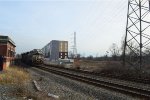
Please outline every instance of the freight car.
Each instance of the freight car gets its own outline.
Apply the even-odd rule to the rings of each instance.
[[[39,49],[35,49],[29,52],[26,52],[22,54],[21,55],[21,60],[22,62],[27,64],[30,65],[38,65],[43,64],[43,61],[44,57],[42,51]]]

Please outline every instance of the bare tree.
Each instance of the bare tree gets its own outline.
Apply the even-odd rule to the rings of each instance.
[[[113,60],[117,60],[117,58],[120,54],[119,55],[120,51],[117,45],[118,44],[113,43],[109,49],[111,53],[111,55],[113,59]]]

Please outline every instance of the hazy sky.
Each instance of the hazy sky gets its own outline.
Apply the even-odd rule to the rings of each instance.
[[[122,38],[125,33],[126,20],[127,10],[127,0],[15,0],[17,1],[11,0],[0,0],[0,35],[7,35],[11,37],[16,44],[16,53],[20,53],[25,52],[31,50],[35,48],[41,48],[45,46],[49,42],[52,40],[67,40],[69,43],[69,52],[71,47],[73,44],[73,33],[76,32],[77,34],[77,48],[78,52],[82,55],[97,55],[99,56],[104,55],[109,48],[113,43],[120,45]]]

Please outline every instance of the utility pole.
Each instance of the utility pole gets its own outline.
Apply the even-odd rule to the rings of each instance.
[[[148,47],[150,43],[150,0],[128,0],[128,7],[127,16],[126,31],[124,44],[123,57],[123,61],[124,67],[126,64],[137,67],[140,69],[144,66],[144,62],[145,50],[149,50],[150,52],[150,48],[148,48]]]

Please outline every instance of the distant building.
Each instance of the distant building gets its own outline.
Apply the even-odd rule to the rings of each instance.
[[[52,40],[52,41],[42,48],[42,50],[44,54],[45,58],[49,58],[50,61],[57,61],[59,59],[64,59],[68,58],[68,41],[62,41],[56,40]]]
[[[15,46],[16,47],[14,42],[7,36],[1,36],[0,34],[0,70],[6,69],[9,65],[14,63],[15,50]]]

